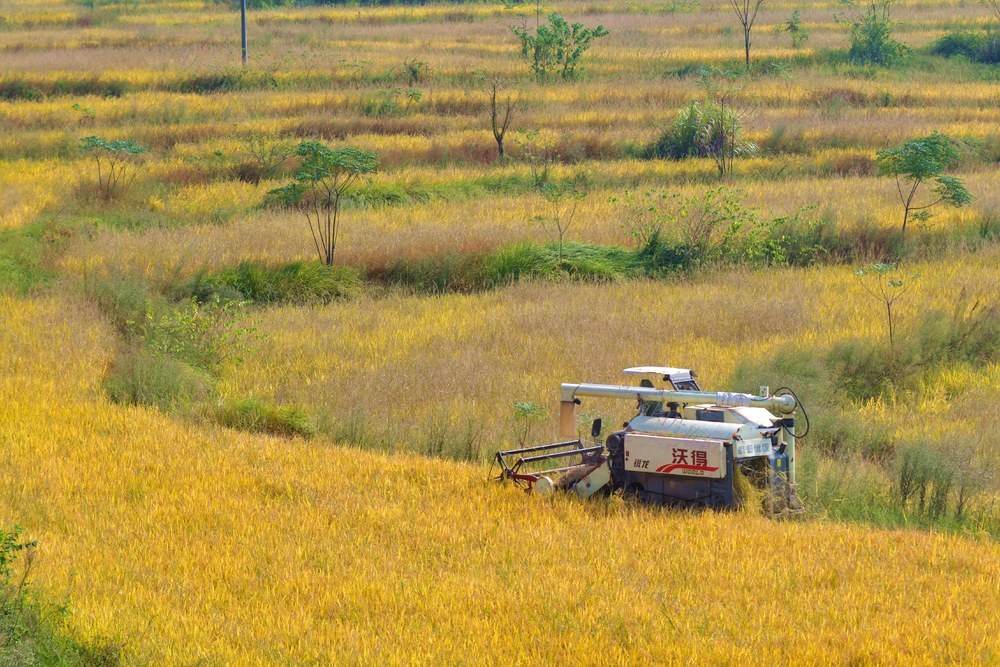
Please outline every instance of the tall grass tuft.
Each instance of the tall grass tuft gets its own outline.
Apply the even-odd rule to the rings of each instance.
[[[212,379],[210,375],[178,359],[162,354],[146,350],[136,350],[120,356],[105,381],[105,389],[113,402],[130,405],[155,406],[165,411],[179,408],[188,408],[208,397],[212,390]]]
[[[317,428],[311,418],[303,411],[294,407],[276,405],[254,398],[242,399],[244,400],[227,401],[218,406],[214,413],[215,420],[224,426],[250,432],[265,433],[275,435],[311,437],[316,434]]]
[[[246,300],[257,304],[328,302],[335,299],[349,297],[356,292],[360,284],[358,272],[350,267],[327,266],[317,262],[307,262],[297,261],[277,267],[272,267],[250,262],[244,262],[235,267],[212,274],[199,274],[173,292],[175,297],[192,297],[204,304],[215,298],[225,301]]]

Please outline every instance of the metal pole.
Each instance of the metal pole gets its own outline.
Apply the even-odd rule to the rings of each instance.
[[[241,0],[241,33],[242,55],[242,63],[245,67],[248,62],[247,33],[247,0]]]

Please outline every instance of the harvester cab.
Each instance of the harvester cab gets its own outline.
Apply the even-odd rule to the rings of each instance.
[[[561,385],[560,442],[496,453],[496,462],[502,470],[496,480],[509,480],[545,496],[563,489],[583,498],[599,493],[620,493],[649,503],[718,508],[736,508],[759,496],[771,514],[797,513],[803,510],[795,491],[795,443],[797,435],[795,412],[805,413],[795,393],[785,387],[772,394],[766,386],[757,394],[702,391],[692,370],[647,365],[624,370],[628,377],[640,376],[639,386],[584,384]],[[601,445],[598,440],[601,429],[600,419],[592,425],[592,443],[585,443],[577,434],[576,408],[584,398],[631,399],[637,402],[637,413]]]

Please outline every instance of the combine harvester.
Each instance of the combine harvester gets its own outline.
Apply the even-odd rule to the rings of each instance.
[[[495,461],[502,469],[497,481],[509,480],[541,495],[550,495],[557,490],[572,492],[582,499],[596,494],[617,492],[654,504],[718,508],[738,508],[760,489],[767,511],[773,515],[795,514],[803,510],[796,494],[795,455],[796,433],[795,411],[801,410],[808,430],[808,418],[794,391],[784,387],[773,394],[764,386],[759,395],[702,391],[692,370],[651,366],[625,369],[627,375],[643,377],[639,386],[561,384],[560,437],[567,440],[551,444],[498,452]],[[597,440],[602,428],[600,418],[592,424],[593,445],[587,445],[577,437],[576,408],[584,397],[638,401],[638,413],[601,445]],[[659,379],[665,385],[658,389],[650,378]]]

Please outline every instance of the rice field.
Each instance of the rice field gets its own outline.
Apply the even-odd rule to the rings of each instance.
[[[973,1],[898,0],[894,36],[913,50],[901,67],[881,69],[847,62],[848,29],[834,0],[767,0],[753,32],[752,76],[726,77],[742,67],[742,32],[726,0],[634,1],[554,0],[540,9],[611,30],[584,56],[578,81],[536,81],[521,56],[511,25],[533,27],[536,5],[481,2],[250,9],[250,66],[239,67],[239,14],[223,1],[0,0],[0,530],[18,523],[38,545],[31,590],[57,608],[49,622],[82,646],[108,646],[123,664],[705,664],[995,664],[1000,658],[999,458],[988,436],[1000,427],[1000,367],[995,350],[973,348],[996,324],[1000,295],[1000,77],[995,66],[930,55],[929,45],[953,31],[998,30],[990,11]],[[665,512],[613,497],[585,505],[563,497],[550,502],[487,482],[492,452],[516,442],[511,405],[522,400],[543,406],[532,439],[552,439],[559,382],[620,382],[622,368],[639,364],[692,366],[709,390],[749,391],[792,383],[813,410],[816,435],[802,442],[801,493],[811,511],[797,521],[771,521],[754,513]],[[552,229],[538,222],[551,208],[536,186],[540,169],[550,180],[585,179],[587,191],[565,241],[633,252],[623,199],[646,194],[696,198],[723,184],[764,221],[798,216],[841,239],[852,251],[804,266],[724,263],[664,277],[518,280],[495,288],[437,292],[374,280],[397,268],[553,243]],[[183,289],[248,261],[272,268],[317,259],[302,212],[274,205],[268,192],[289,182],[302,139],[376,152],[380,168],[345,207],[335,262],[361,277],[345,298],[241,304],[250,334],[209,369],[186,367],[198,399],[169,405],[117,403],[110,384],[127,359],[142,358],[157,323],[170,322]],[[912,223],[902,263],[910,289],[894,311],[906,381],[861,395],[846,393],[848,355],[885,345],[885,307],[862,290],[855,268],[881,260],[903,217],[895,182],[877,173],[876,152],[936,131],[955,137],[963,150],[956,170],[975,200]],[[727,86],[756,150],[722,180],[711,158],[649,159],[647,149],[688,103],[705,99],[706,85]],[[898,500],[902,457],[921,448],[966,463],[939,519]],[[87,136],[135,141],[145,149],[132,187],[112,199],[97,191],[95,159],[80,147]],[[214,411],[247,399],[291,410],[313,426],[304,436],[224,428]],[[500,75],[517,104],[502,162],[489,124],[487,82]],[[594,400],[583,415],[618,424],[632,407]],[[796,48],[780,27],[796,9],[810,38]],[[266,174],[253,152],[263,146],[281,155]]]
[[[154,411],[111,405],[100,390],[100,377],[114,354],[114,334],[88,305],[56,297],[0,300],[2,363],[0,437],[6,459],[0,518],[17,517],[39,542],[38,586],[72,607],[71,631],[84,641],[110,637],[125,644],[128,661],[142,664],[485,663],[684,661],[914,664],[950,662],[992,664],[998,653],[995,605],[1000,556],[992,539],[832,524],[779,523],[748,515],[651,511],[617,502],[582,504],[563,499],[551,504],[485,482],[485,468],[406,454],[382,454],[184,424]]]

